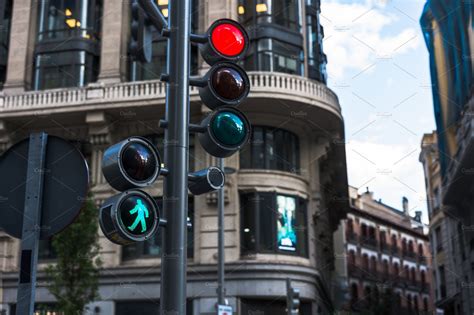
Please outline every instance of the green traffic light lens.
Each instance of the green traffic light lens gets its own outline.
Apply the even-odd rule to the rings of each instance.
[[[129,233],[136,236],[141,236],[147,234],[152,227],[155,219],[155,215],[154,208],[149,201],[144,198],[140,196],[135,195],[131,195],[127,197],[120,203],[118,211],[119,217],[124,229]]]
[[[122,158],[122,163],[124,170],[128,176],[134,180],[139,181],[147,181],[151,179],[155,173],[158,162],[155,155],[150,148],[145,145],[141,143],[135,142],[131,142],[123,149]]]
[[[229,111],[223,111],[216,114],[211,123],[210,127],[213,134],[216,139],[222,144],[226,146],[237,146],[241,144],[245,139],[247,135],[248,130],[246,125],[243,119],[237,114],[233,112]]]

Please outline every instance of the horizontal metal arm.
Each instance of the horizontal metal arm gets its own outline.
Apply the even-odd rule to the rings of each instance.
[[[157,30],[161,33],[163,30],[168,28],[168,23],[167,19],[163,16],[162,12],[153,0],[138,0],[138,1],[140,5],[147,15],[152,24],[156,27]]]

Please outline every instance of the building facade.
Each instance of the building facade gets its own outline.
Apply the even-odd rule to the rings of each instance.
[[[422,140],[421,148],[420,161],[423,165],[426,185],[428,213],[430,222],[429,227],[429,235],[430,239],[433,269],[433,276],[434,295],[436,307],[447,315],[452,314],[464,314],[462,305],[465,292],[462,286],[463,282],[463,278],[457,270],[462,270],[462,263],[466,258],[462,251],[464,238],[462,237],[463,229],[463,224],[459,219],[444,209],[441,199],[443,189],[440,169],[438,143],[436,130],[429,134],[425,134]]]
[[[433,314],[434,309],[431,286],[431,261],[428,237],[425,232],[425,226],[421,221],[421,212],[417,212],[413,218],[409,213],[408,199],[403,198],[403,211],[395,209],[373,198],[373,193],[368,191],[359,195],[356,188],[350,187],[350,195],[351,210],[335,234],[336,268],[347,283],[350,299],[344,308],[347,313],[352,314]]]
[[[474,55],[474,3],[467,1],[450,1],[430,0],[426,3],[421,19],[421,24],[429,54],[435,116],[437,128],[436,135],[426,135],[423,140],[421,160],[424,165],[430,211],[432,216],[431,231],[431,238],[436,247],[432,250],[440,260],[436,262],[437,298],[438,305],[449,314],[470,314],[474,312],[474,216],[473,195],[474,179],[473,175],[474,165],[472,160],[474,139],[472,131],[474,102],[474,64],[472,56]]]
[[[237,314],[285,314],[286,279],[291,277],[293,286],[301,290],[301,314],[328,314],[335,308],[333,279],[335,274],[333,234],[348,208],[343,119],[337,96],[326,86],[326,57],[322,49],[323,30],[319,22],[319,0],[225,0],[193,1],[192,32],[204,32],[216,18],[231,18],[242,22],[249,30],[251,42],[249,53],[243,63],[251,80],[251,94],[241,108],[248,116],[253,126],[251,141],[241,152],[226,160],[226,165],[237,170],[228,176],[225,188],[225,219],[226,295]],[[113,0],[52,0],[40,1],[24,0],[10,1],[0,0],[1,36],[0,61],[0,150],[4,151],[31,132],[43,130],[74,142],[88,160],[91,176],[91,191],[98,205],[113,193],[101,173],[101,160],[104,150],[113,143],[133,135],[147,136],[161,150],[163,146],[163,131],[157,125],[165,113],[165,84],[158,79],[166,71],[166,41],[156,32],[153,36],[153,61],[147,64],[134,60],[128,53],[130,37],[130,2]],[[92,304],[90,310],[96,314],[156,314],[159,308],[161,236],[159,232],[152,240],[123,247],[114,244],[100,235],[102,266],[100,279],[100,299]],[[189,196],[188,265],[188,314],[211,314],[215,312],[217,269],[217,195],[213,193],[202,196]],[[0,306],[5,314],[13,314],[15,307],[19,260],[19,241],[0,231]],[[54,300],[47,290],[42,269],[55,258],[48,240],[41,243],[36,302],[54,307]],[[282,211],[290,211],[294,217],[295,241],[289,246],[278,246],[279,218]],[[217,163],[190,135],[190,169],[198,170]],[[197,88],[192,87],[191,92],[191,122],[200,121],[209,110],[200,102]],[[205,73],[207,67],[193,47],[191,70],[194,75]],[[160,201],[163,182],[159,180],[148,192]],[[156,0],[166,16],[168,0]]]

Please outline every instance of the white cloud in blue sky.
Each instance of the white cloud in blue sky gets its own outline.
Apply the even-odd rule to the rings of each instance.
[[[418,160],[421,138],[424,133],[430,132],[435,128],[433,115],[428,56],[418,21],[425,1],[417,0],[373,0],[359,1],[337,0],[322,0],[321,22],[325,31],[324,49],[328,57],[328,84],[339,96],[345,119],[349,183],[364,191],[367,186],[375,193],[375,197],[397,208],[401,208],[401,197],[409,197],[411,211],[422,210],[426,213],[426,199],[422,166]]]

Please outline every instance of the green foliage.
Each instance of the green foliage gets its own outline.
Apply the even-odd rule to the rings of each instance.
[[[47,266],[46,273],[50,281],[48,288],[52,295],[54,295],[58,303],[58,310],[62,311],[66,315],[81,314],[88,303],[99,298],[98,293],[98,285],[99,269],[101,262],[98,256],[99,252],[98,235],[98,212],[91,197],[89,197],[83,207],[80,214],[72,225],[53,238],[52,245],[57,255],[57,260],[54,264]]]

